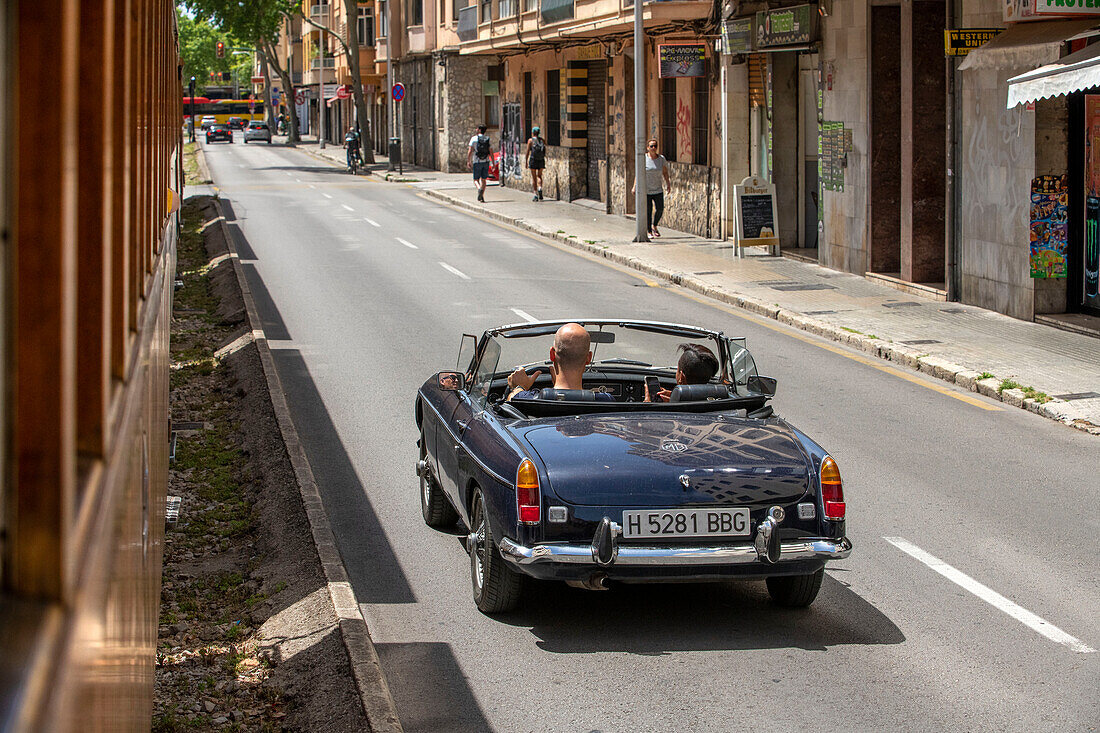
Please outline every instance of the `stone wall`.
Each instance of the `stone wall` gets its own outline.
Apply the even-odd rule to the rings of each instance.
[[[868,96],[868,53],[869,3],[834,3],[832,15],[823,22],[821,59],[826,79],[823,116],[825,121],[839,121],[852,131],[852,149],[848,152],[843,192],[823,190],[823,230],[819,240],[819,263],[835,269],[862,274],[866,271],[869,243],[867,239],[869,149]],[[832,90],[827,89],[828,73],[832,72]]]
[[[482,94],[482,81],[487,79],[487,67],[496,61],[496,57],[450,54],[444,57],[444,67],[433,64],[437,71],[436,80],[437,95],[442,81],[442,107],[443,111],[436,164],[432,166],[446,172],[463,172],[468,170],[467,155],[470,138],[476,133],[476,126],[484,121],[484,98]],[[499,149],[499,130],[487,130],[494,150]]]

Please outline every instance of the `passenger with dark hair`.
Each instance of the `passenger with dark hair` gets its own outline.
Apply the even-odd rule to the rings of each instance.
[[[709,348],[700,344],[688,343],[681,343],[677,349],[682,352],[678,362],[676,377],[676,384],[681,385],[706,384],[718,372],[719,364],[717,357]],[[649,393],[648,385],[646,391],[645,401],[669,401],[671,390],[661,389],[657,394],[655,399]]]

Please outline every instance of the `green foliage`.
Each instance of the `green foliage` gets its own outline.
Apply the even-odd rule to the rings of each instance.
[[[979,380],[983,380],[996,377],[993,374],[987,371],[983,371],[978,377]]]
[[[1020,384],[1011,379],[1003,379],[1000,384],[997,392],[1002,392],[1006,390],[1013,389],[1018,389],[1022,386]]]
[[[235,55],[228,49],[239,48],[250,48],[252,44],[241,40],[229,33],[222,31],[208,20],[181,11],[178,7],[179,39],[185,94],[189,80],[193,75],[196,80],[196,94],[200,94],[210,84],[223,85],[221,78],[211,82],[209,72],[232,72],[236,70],[238,82],[244,88],[249,88],[248,80],[251,75],[251,56]],[[225,42],[227,49],[225,57],[219,59],[216,55],[216,45],[218,41]]]
[[[1051,401],[1051,397],[1045,393],[1037,390],[1029,385],[1022,390],[1025,396],[1026,397],[1032,399],[1041,404]]]

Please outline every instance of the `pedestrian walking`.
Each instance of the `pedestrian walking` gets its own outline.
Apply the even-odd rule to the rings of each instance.
[[[477,125],[477,133],[471,138],[468,148],[468,162],[473,174],[473,178],[478,189],[478,201],[484,202],[484,193],[487,182],[491,155],[491,140],[486,133],[486,125]]]
[[[664,194],[665,190],[671,191],[671,182],[665,157],[659,153],[657,139],[650,139],[647,144],[647,156],[645,160],[645,181],[647,200],[646,211],[647,226],[649,235],[656,238],[661,236],[657,227],[664,212]],[[632,194],[636,192],[637,181],[632,189]]]
[[[531,132],[531,136],[527,142],[526,157],[526,164],[531,174],[531,178],[534,194],[533,201],[539,201],[543,200],[542,186],[543,182],[543,174],[545,167],[545,158],[546,148],[545,141],[540,137],[540,126],[533,126]]]

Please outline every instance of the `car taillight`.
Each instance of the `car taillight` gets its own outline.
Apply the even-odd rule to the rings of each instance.
[[[523,524],[538,524],[540,520],[540,493],[537,469],[530,459],[524,459],[517,470],[516,489],[519,521]]]
[[[822,462],[820,472],[820,480],[824,517],[829,520],[837,521],[845,518],[846,510],[840,473],[836,463],[831,457],[826,456]]]

